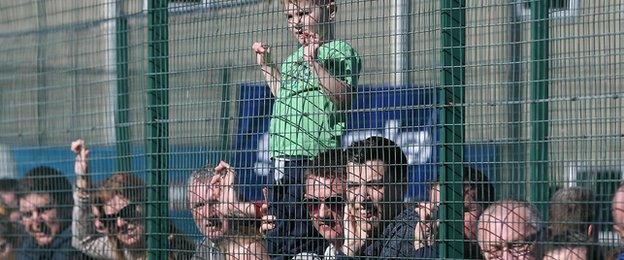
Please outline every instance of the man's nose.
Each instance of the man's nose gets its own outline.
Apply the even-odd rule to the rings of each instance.
[[[297,16],[293,17],[293,23],[295,27],[295,28],[299,29],[302,28],[302,21],[301,17]]]
[[[116,223],[117,227],[121,228],[122,227],[126,224],[126,221],[119,217],[116,219]]]
[[[513,260],[517,258],[512,254],[511,254],[509,250],[505,249],[504,249],[501,255],[501,259],[504,260]]]
[[[40,221],[42,216],[38,211],[33,211],[32,214],[32,216],[31,216],[33,220]]]
[[[355,195],[354,202],[361,203],[370,200],[368,192],[365,186],[359,186],[355,192]]]
[[[319,209],[319,214],[318,212],[319,218],[325,218],[329,216],[330,214],[330,213],[328,209],[330,208],[326,206],[325,203],[321,203]]]

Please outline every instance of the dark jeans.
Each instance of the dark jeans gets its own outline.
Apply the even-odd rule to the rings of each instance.
[[[270,203],[269,214],[275,215],[277,219],[275,228],[271,232],[267,233],[267,244],[269,253],[272,259],[290,259],[299,253],[305,252],[314,253],[322,256],[325,248],[328,244],[317,232],[309,219],[306,208],[302,202],[304,191],[304,167],[307,161],[303,158],[298,160],[286,161],[283,170],[283,176],[280,182],[276,182],[272,176],[268,179],[272,182],[269,186],[269,197]],[[276,174],[274,169],[271,174]]]

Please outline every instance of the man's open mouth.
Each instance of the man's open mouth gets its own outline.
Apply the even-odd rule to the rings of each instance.
[[[378,211],[376,207],[371,203],[364,203],[360,209],[360,215],[368,219],[376,215],[377,215]]]
[[[40,226],[39,230],[35,230],[34,233],[40,236],[47,236],[52,234],[52,232],[51,228],[44,224]]]
[[[334,228],[336,226],[337,222],[336,220],[332,219],[319,219],[319,226],[323,227],[324,226],[331,227],[329,228]]]
[[[120,235],[133,236],[135,235],[135,229],[133,228],[128,228],[127,226],[122,229],[121,229],[119,233]]]
[[[210,217],[205,219],[206,221],[206,227],[210,228],[221,229],[223,225],[223,224],[222,220],[218,217]]]

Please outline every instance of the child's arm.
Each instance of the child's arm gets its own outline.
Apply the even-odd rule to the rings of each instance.
[[[310,60],[309,63],[313,73],[319,81],[321,88],[330,101],[339,106],[345,105],[350,99],[350,94],[352,93],[352,89],[350,85],[337,78],[327,71],[321,64],[314,60]]]
[[[270,47],[267,45],[260,42],[255,42],[252,46],[252,48],[256,54],[257,64],[261,66],[262,73],[266,81],[270,88],[271,92],[274,96],[277,96],[280,87],[280,83],[281,75],[278,68],[276,67],[271,58]]]
[[[312,72],[318,80],[322,90],[329,100],[340,107],[346,104],[351,100],[350,95],[353,93],[352,86],[333,75],[316,60],[316,53],[320,45],[317,34],[303,32],[308,36],[306,45],[304,47],[304,58],[309,64]]]

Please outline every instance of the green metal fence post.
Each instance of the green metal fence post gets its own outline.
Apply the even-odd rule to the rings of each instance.
[[[549,13],[549,1],[545,0],[533,0],[531,10],[532,27],[531,32],[532,36],[531,55],[531,99],[530,108],[531,126],[530,185],[530,201],[536,205],[546,220],[547,218],[547,203],[549,198],[548,175],[548,142],[549,124],[548,120],[549,74],[549,23],[548,19]]]
[[[168,157],[169,153],[168,130],[168,105],[169,101],[168,92],[168,19],[167,0],[148,0],[148,95],[146,135],[147,155],[147,178],[148,182],[147,199],[147,233],[148,255],[149,259],[167,259],[168,247]]]
[[[510,141],[504,145],[505,149],[505,155],[500,159],[511,162],[502,164],[502,170],[495,179],[503,182],[497,185],[497,191],[498,197],[511,197],[515,196],[522,197],[526,196],[526,155],[526,149],[524,137],[524,110],[525,90],[523,82],[524,67],[523,62],[523,49],[524,19],[521,14],[517,11],[517,0],[508,0],[509,5],[508,10],[510,16],[508,28],[509,32],[508,37],[508,53],[509,58],[508,83],[506,87],[507,93],[506,97],[508,104],[507,116],[509,123],[507,126],[508,137]]]
[[[117,172],[127,172],[131,171],[130,135],[129,120],[129,112],[128,59],[128,22],[122,7],[123,2],[118,0],[116,4],[117,11],[115,40],[116,46],[116,71],[117,97],[115,123],[117,162]]]
[[[36,111],[37,127],[37,145],[44,145],[45,141],[46,126],[47,98],[47,87],[46,62],[46,48],[48,48],[48,32],[46,31],[47,25],[47,14],[46,5],[44,0],[40,0],[36,2],[37,10],[37,26],[38,30],[37,35],[37,65],[36,63],[37,87],[36,93],[37,101]]]
[[[439,103],[442,109],[441,114],[441,123],[442,129],[441,133],[439,179],[441,185],[440,226],[440,258],[445,259],[463,259],[463,176],[464,110],[465,56],[465,0],[441,0],[441,60],[442,64],[441,77],[442,85],[438,93]]]
[[[221,142],[222,160],[229,161],[229,139],[228,135],[229,133],[230,111],[230,69],[226,67],[222,69],[222,77],[221,110],[221,136],[223,137]]]

